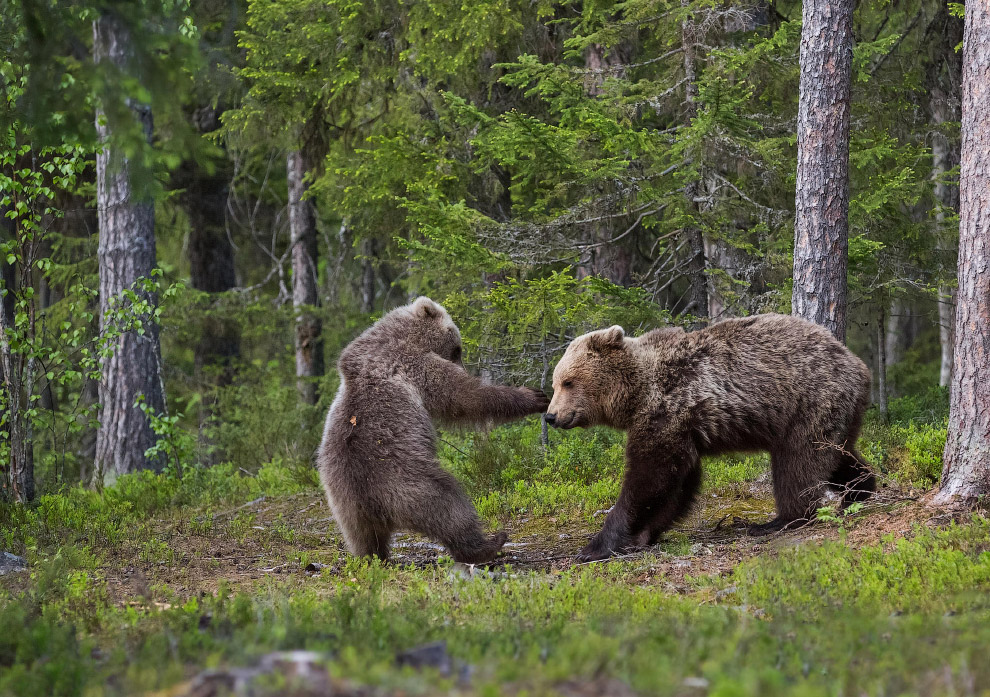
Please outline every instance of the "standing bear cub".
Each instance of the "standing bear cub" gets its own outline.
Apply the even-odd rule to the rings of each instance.
[[[655,330],[635,339],[626,337],[620,326],[579,336],[568,347],[553,374],[554,395],[545,418],[552,425],[562,428],[603,425],[627,431],[626,469],[620,494],[602,529],[578,555],[580,561],[603,559],[621,550],[651,544],[689,509],[701,482],[700,456],[743,450],[769,450],[777,517],[768,523],[750,528],[751,532],[770,532],[807,517],[820,499],[822,483],[841,491],[845,503],[865,498],[875,489],[875,480],[855,446],[869,397],[870,372],[863,363],[821,326],[790,316],[772,314],[727,320],[692,333],[673,328]]]
[[[504,531],[492,537],[485,536],[475,509],[455,478],[442,469],[437,459],[433,418],[451,423],[503,421],[545,411],[549,401],[543,393],[533,389],[486,385],[465,371],[461,362],[461,336],[444,307],[422,296],[410,304],[391,311],[344,349],[338,361],[341,384],[326,418],[323,439],[317,454],[317,464],[333,515],[343,533],[348,549],[355,555],[374,555],[387,560],[392,531],[400,529],[418,532],[444,544],[457,562],[478,563],[492,559],[507,541]]]

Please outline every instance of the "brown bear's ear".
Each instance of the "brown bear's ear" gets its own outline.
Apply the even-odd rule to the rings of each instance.
[[[435,302],[425,296],[419,296],[412,304],[412,309],[414,316],[424,319],[428,319],[440,317],[443,312],[442,308]]]
[[[617,324],[608,329],[593,333],[589,338],[589,346],[594,350],[602,350],[610,348],[622,348],[625,336],[623,328]]]

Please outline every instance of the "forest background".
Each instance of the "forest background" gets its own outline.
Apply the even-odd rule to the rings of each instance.
[[[256,502],[318,496],[312,456],[339,379],[333,365],[342,347],[387,310],[424,294],[444,304],[462,330],[467,368],[489,380],[549,388],[552,367],[574,335],[616,323],[633,335],[673,323],[693,329],[730,316],[791,311],[799,271],[795,251],[799,102],[812,87],[801,81],[802,10],[830,3],[628,0],[624,2],[299,0],[151,0],[123,3],[0,1],[2,275],[0,429],[3,497],[0,547],[24,555],[36,569],[28,586],[8,588],[3,621],[54,641],[71,614],[74,641],[106,641],[131,595],[108,593],[114,574],[136,563],[150,579],[138,596],[179,606],[174,583],[150,577],[204,551],[182,546],[196,535],[250,539]],[[963,84],[963,5],[932,0],[878,0],[850,5],[848,225],[834,241],[849,254],[839,280],[845,340],[873,371],[873,399],[862,447],[891,493],[881,504],[924,497],[942,478],[954,360]],[[587,525],[612,501],[621,472],[621,438],[602,430],[550,435],[533,421],[480,433],[443,433],[441,459],[463,479],[485,519],[512,527],[534,518]],[[706,493],[726,500],[766,479],[766,457],[748,455],[707,463]],[[976,566],[956,579],[967,592],[986,584],[985,521],[977,516],[954,541],[912,543],[961,553]],[[401,572],[344,563],[333,530],[318,535],[335,583],[415,584]],[[0,665],[13,667],[6,690],[43,689],[27,634],[0,645]],[[146,668],[155,678],[129,676],[129,686],[168,686],[201,659],[189,645],[172,655],[172,673]],[[264,550],[309,565],[300,532],[284,521]],[[78,687],[124,668],[78,656]],[[386,652],[417,634],[409,628],[375,644]],[[590,597],[603,591],[591,577],[573,583]],[[827,181],[801,189],[826,204]],[[96,589],[101,601],[84,609],[73,603]],[[820,512],[823,524],[845,520],[833,506]],[[208,587],[220,618],[226,591]],[[636,668],[618,662],[620,677],[635,684]],[[369,637],[387,620],[380,601]],[[147,635],[126,639],[148,651]],[[990,413],[981,401],[971,423]]]

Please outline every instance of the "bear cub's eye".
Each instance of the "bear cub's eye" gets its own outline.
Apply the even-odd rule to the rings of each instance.
[[[573,381],[571,380],[566,380],[562,382],[562,387],[566,388],[570,388],[573,387]]]

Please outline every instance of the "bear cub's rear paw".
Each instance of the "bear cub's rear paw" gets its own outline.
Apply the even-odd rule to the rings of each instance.
[[[471,550],[463,550],[456,552],[452,555],[457,562],[468,564],[480,564],[491,561],[497,556],[508,539],[508,534],[504,531],[499,531],[495,535],[488,539],[486,543],[475,549]]]

